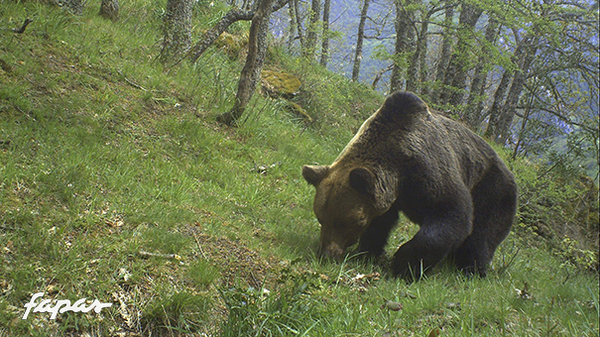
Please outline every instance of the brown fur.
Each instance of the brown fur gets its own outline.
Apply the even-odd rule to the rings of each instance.
[[[411,240],[403,244],[394,255],[392,270],[395,275],[416,277],[449,255],[453,255],[456,265],[467,273],[484,275],[497,247],[510,231],[516,210],[517,189],[514,177],[493,149],[482,139],[461,124],[436,113],[432,113],[420,98],[410,92],[396,92],[387,98],[382,107],[368,119],[333,164],[326,166],[304,166],[302,172],[305,180],[316,187],[314,211],[321,224],[320,252],[339,260],[348,247],[359,241],[359,249],[375,256],[381,255],[390,232],[396,224],[399,212],[403,212],[410,220],[420,225],[420,230]]]

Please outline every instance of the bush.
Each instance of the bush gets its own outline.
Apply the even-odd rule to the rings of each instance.
[[[540,172],[539,167],[523,159],[519,159],[513,163],[513,168],[519,187],[519,205],[517,233],[524,235],[534,235],[536,243],[542,243],[574,267],[582,269],[598,270],[598,242],[599,220],[598,188],[590,178],[575,174],[570,176],[563,174],[545,174]]]

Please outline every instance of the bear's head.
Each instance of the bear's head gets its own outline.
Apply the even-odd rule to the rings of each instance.
[[[375,170],[362,167],[343,167],[335,164],[331,166],[304,166],[302,170],[303,176],[307,182],[316,188],[313,210],[321,226],[320,244],[319,252],[323,255],[339,260],[343,258],[346,249],[356,243],[368,227],[373,218],[386,212],[391,206],[395,199],[395,189],[391,188],[392,184],[382,175],[374,174]]]

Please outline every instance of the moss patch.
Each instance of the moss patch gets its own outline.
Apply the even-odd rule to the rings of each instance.
[[[294,75],[289,73],[270,70],[264,70],[261,74],[261,81],[263,92],[273,98],[277,98],[281,97],[289,99],[295,96],[299,90],[302,84],[300,80]]]
[[[225,32],[223,32],[217,39],[214,43],[216,47],[223,49],[230,57],[237,57],[241,51],[247,48],[249,37],[247,33],[240,35],[236,35]]]

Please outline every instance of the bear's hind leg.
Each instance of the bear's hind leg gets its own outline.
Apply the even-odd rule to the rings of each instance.
[[[485,277],[487,273],[487,267],[491,261],[495,247],[491,248],[485,241],[485,238],[481,238],[476,235],[468,237],[466,241],[455,251],[453,255],[455,264],[459,270],[463,271],[467,276],[478,275],[482,277]]]
[[[402,245],[397,251],[394,256],[391,267],[394,275],[414,280],[420,278],[420,276],[438,263],[459,246],[464,241],[471,231],[471,207],[464,207],[450,210],[440,216],[430,216],[425,220],[417,234],[410,240]]]
[[[517,203],[517,188],[512,177],[499,168],[491,170],[481,182],[473,189],[472,194],[474,209],[473,231],[465,241],[454,253],[455,265],[469,276],[475,274],[485,277],[489,265],[499,244],[504,240],[510,231],[516,211]]]
[[[393,208],[380,216],[376,217],[372,220],[370,225],[360,238],[359,249],[362,252],[366,252],[369,256],[378,257],[384,252],[384,248],[387,242],[390,232],[396,225],[399,218],[399,211]]]

